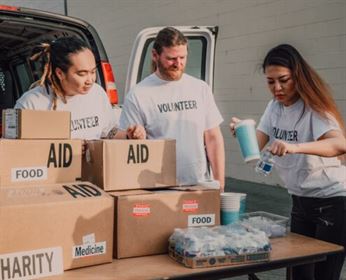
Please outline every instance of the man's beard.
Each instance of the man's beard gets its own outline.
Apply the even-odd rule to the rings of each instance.
[[[159,59],[157,65],[160,74],[164,80],[171,81],[175,81],[180,80],[184,72],[185,68],[180,69],[174,66],[166,67],[162,65],[162,64]]]

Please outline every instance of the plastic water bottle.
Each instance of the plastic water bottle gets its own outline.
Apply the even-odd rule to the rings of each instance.
[[[272,153],[270,151],[266,151],[261,154],[261,157],[257,163],[255,169],[256,172],[265,176],[269,175],[271,173],[274,163],[274,161]]]

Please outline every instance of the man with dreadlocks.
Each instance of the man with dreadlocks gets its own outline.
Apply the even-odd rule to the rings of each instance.
[[[15,107],[21,109],[71,111],[71,138],[86,139],[88,140],[113,137],[120,138],[143,139],[147,136],[142,126],[132,125],[128,127],[127,131],[119,131],[115,134],[116,128],[116,119],[104,89],[95,82],[97,69],[94,54],[85,42],[75,37],[62,37],[50,43],[44,43],[39,46],[39,51],[31,57],[35,60],[43,59],[44,63],[43,75],[40,80],[33,84],[33,87],[17,100]]]

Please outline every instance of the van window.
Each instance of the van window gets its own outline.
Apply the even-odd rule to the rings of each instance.
[[[29,67],[26,63],[20,63],[22,64],[17,64],[15,67],[15,69],[18,79],[17,79],[19,83],[19,92],[21,96],[25,91],[27,91],[28,90],[32,82],[31,74],[31,71]]]
[[[207,40],[203,37],[198,37],[188,37],[188,58],[185,72],[188,74],[200,79],[205,80],[206,65],[203,59],[206,55],[207,45]],[[143,53],[141,59],[137,79],[137,83],[139,82],[151,74],[151,53],[154,41],[154,38],[149,38],[146,42],[143,49]]]
[[[0,66],[0,109],[10,108],[12,107],[14,102],[13,90],[13,82],[10,71],[2,68]]]

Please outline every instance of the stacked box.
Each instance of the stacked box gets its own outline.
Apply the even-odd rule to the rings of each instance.
[[[188,188],[174,188],[166,190],[147,190],[109,192],[115,198],[114,253],[114,258],[122,258],[167,253],[168,247],[168,238],[173,232],[175,228],[186,227],[209,226],[219,225],[220,221],[220,199],[219,190],[209,189],[202,187],[195,186]]]
[[[70,182],[80,180],[81,176],[81,140],[74,140],[70,139],[62,140],[42,140],[0,139],[0,187],[9,186],[48,184]]]
[[[70,125],[71,113],[66,111],[47,111],[33,110],[11,109],[6,109],[2,111],[2,137],[10,139],[70,139]]]
[[[111,191],[137,189],[149,189],[176,186],[176,157],[175,140],[94,140],[87,143],[88,147],[86,156],[83,160],[82,176],[84,180],[92,182],[107,191]]]
[[[88,182],[81,182],[82,150],[82,141],[77,139],[70,139],[70,112],[18,110],[5,110],[3,120],[4,136],[11,139],[0,139],[0,265],[1,277],[5,279],[28,279],[59,274],[68,269],[104,263],[112,261],[114,208],[114,199],[99,188]]]
[[[219,225],[220,221],[219,214],[220,205],[219,190],[205,188],[201,187],[177,188],[176,175],[176,140],[166,139],[158,140],[98,140],[88,141],[88,149],[82,164],[82,180],[90,181],[108,192],[115,198],[115,205],[114,258],[122,258],[167,253],[168,243],[168,238],[172,233],[175,227],[194,226],[210,226]]]
[[[41,271],[56,272],[61,272],[61,267],[65,270],[80,267],[103,263],[112,261],[113,229],[113,223],[114,207],[113,198],[91,183],[85,182],[76,182],[67,184],[46,185],[14,187],[8,187],[0,189],[0,270],[4,276],[16,274],[24,276],[27,272],[26,278],[32,278],[34,271],[39,272],[38,266],[39,257],[42,263]],[[38,249],[40,253],[40,257],[36,254]],[[7,277],[3,279],[12,279],[12,277]]]

